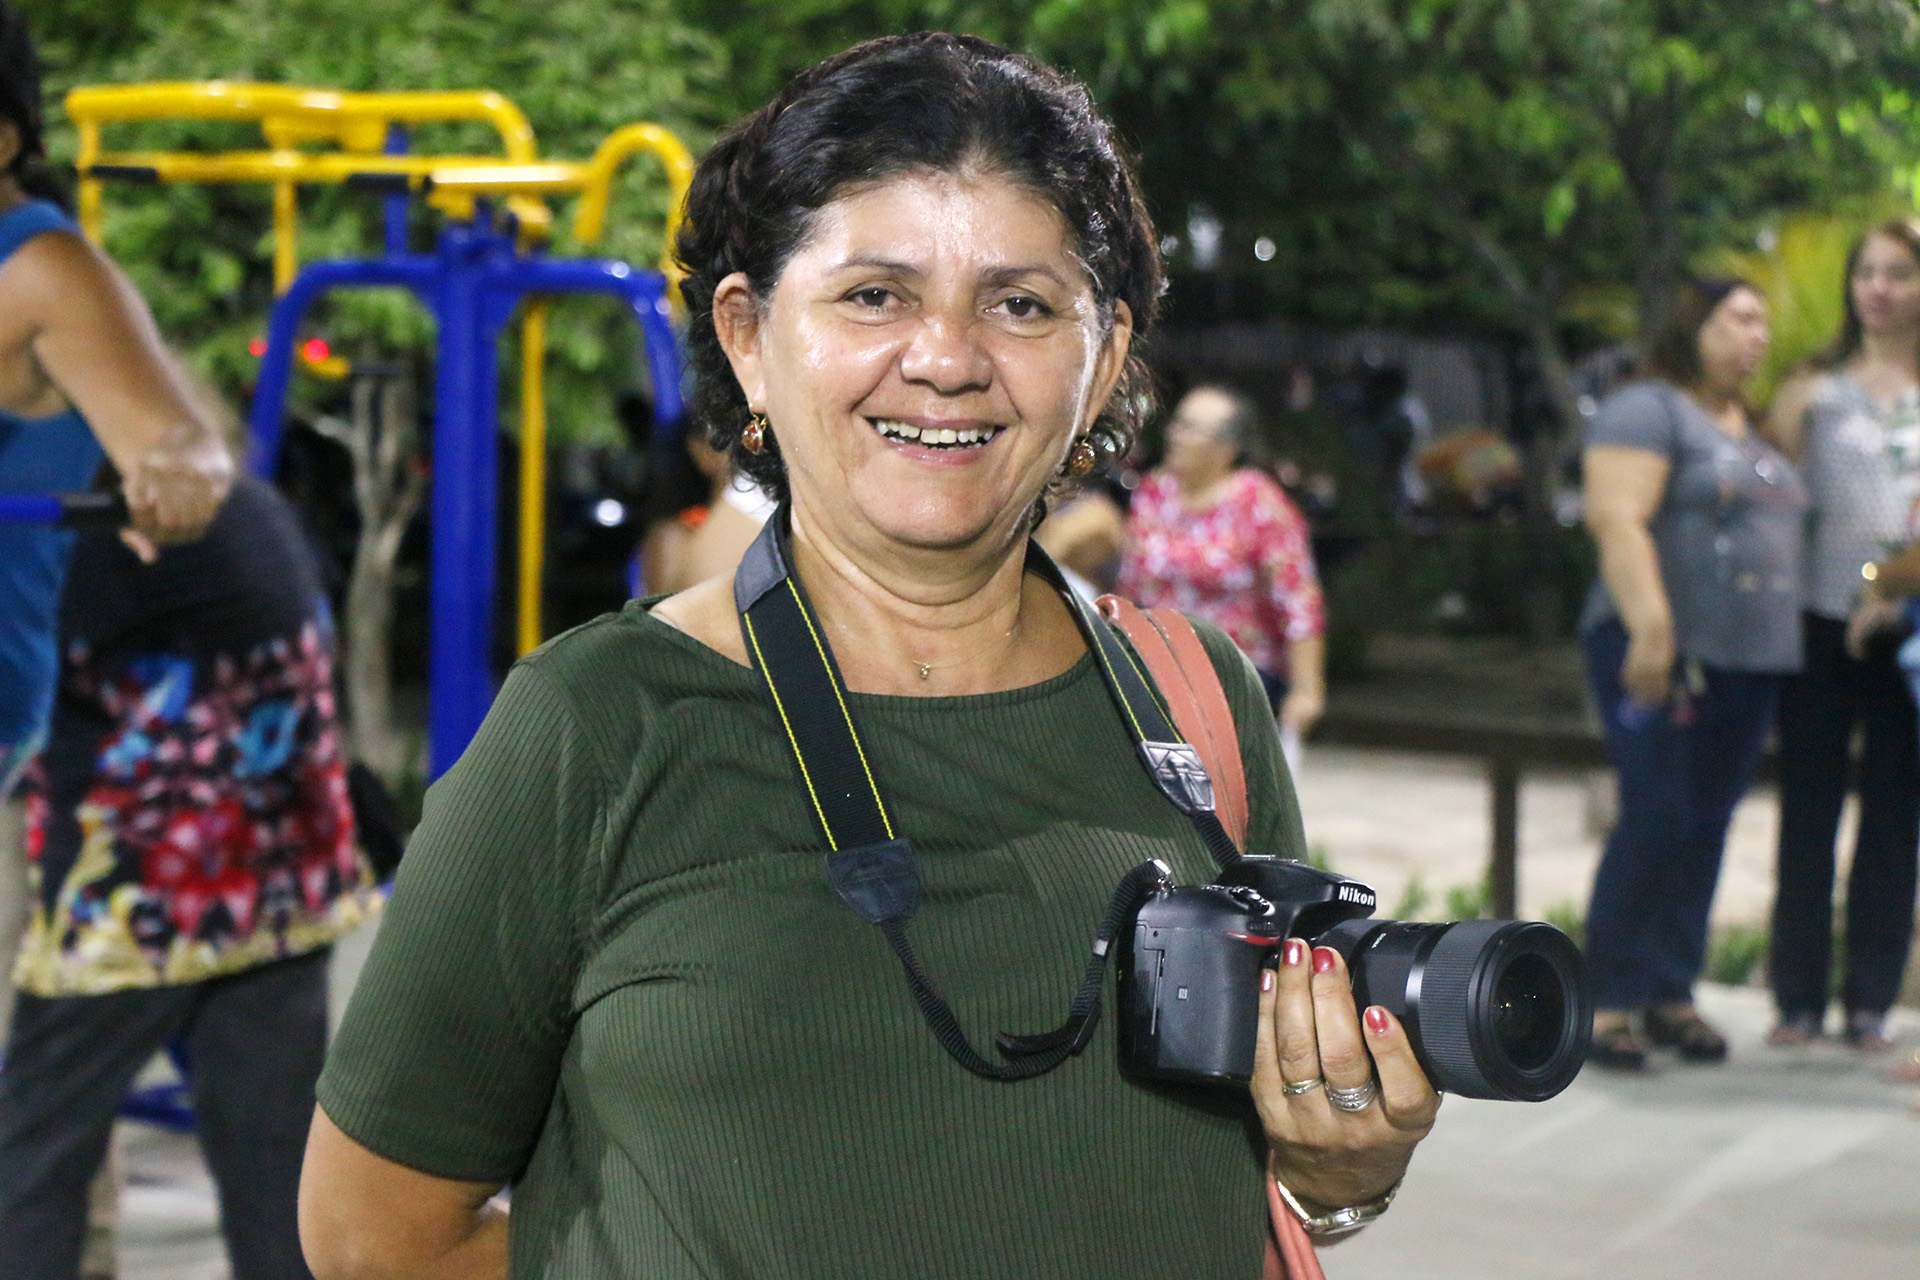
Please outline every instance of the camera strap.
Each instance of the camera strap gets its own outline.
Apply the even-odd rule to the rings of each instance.
[[[826,848],[826,878],[849,908],[880,929],[899,959],[922,1015],[942,1047],[967,1070],[985,1078],[1010,1082],[1042,1075],[1085,1048],[1099,1019],[1105,970],[1112,942],[1141,899],[1171,878],[1167,867],[1156,861],[1139,864],[1121,878],[1095,936],[1085,971],[1065,1023],[1053,1032],[1024,1036],[1001,1033],[996,1042],[1007,1063],[993,1062],[975,1049],[918,961],[905,929],[921,902],[918,856],[893,822],[863,747],[832,649],[791,566],[790,507],[783,502],[744,556],[735,576],[734,594],[747,653],[785,733]],[[1047,555],[1030,540],[1025,565],[1054,587],[1070,605],[1151,779],[1194,824],[1210,851],[1224,865],[1240,856],[1215,814],[1213,785],[1196,749],[1182,740],[1157,692],[1114,630],[1073,592]]]

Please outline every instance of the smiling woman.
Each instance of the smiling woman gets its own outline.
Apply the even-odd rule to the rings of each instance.
[[[1028,537],[1048,486],[1121,453],[1149,400],[1134,348],[1161,291],[1155,237],[1127,168],[1080,86],[1010,51],[968,37],[921,35],[870,42],[805,73],[709,153],[695,179],[681,243],[701,411],[712,438],[784,503],[738,570],[569,633],[520,662],[468,753],[435,787],[321,1087],[302,1195],[303,1239],[320,1278],[503,1274],[576,1277],[1146,1277],[1260,1275],[1272,1169],[1319,1225],[1367,1220],[1382,1208],[1439,1105],[1397,1020],[1376,1006],[1361,1020],[1341,958],[1292,943],[1260,995],[1259,1047],[1251,1094],[1200,1097],[1122,1074],[1108,1039],[995,1062],[969,1047],[968,1030],[1048,1026],[1087,964],[1087,940],[1127,872],[1156,859],[1189,884],[1211,878],[1209,846],[1155,785],[1088,646],[1104,624],[1074,611]],[[811,773],[797,742],[837,723],[858,724],[858,767],[916,889],[911,945],[862,921],[830,826],[852,802]],[[1240,733],[1249,800],[1248,849],[1287,858],[1305,852],[1299,817],[1259,681],[1223,633],[1201,630]],[[755,620],[765,598],[789,592],[830,692],[818,702],[780,700]],[[511,1219],[487,1200],[511,1179]]]

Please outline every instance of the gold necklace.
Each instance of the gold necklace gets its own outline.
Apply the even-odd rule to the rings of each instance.
[[[1018,626],[1019,616],[1017,611],[1014,622],[1004,634],[990,640],[985,644],[958,659],[952,659],[939,663],[924,663],[912,658],[906,660],[915,667],[921,680],[930,679],[932,671],[936,668],[961,664],[974,658],[1012,637]]]

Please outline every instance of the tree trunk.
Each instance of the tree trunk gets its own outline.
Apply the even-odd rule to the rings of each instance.
[[[1571,452],[1579,447],[1581,416],[1571,366],[1562,348],[1556,328],[1557,311],[1551,285],[1532,282],[1483,224],[1460,214],[1456,227],[1467,245],[1493,271],[1520,322],[1554,421],[1534,425],[1519,442],[1522,465],[1522,514],[1527,566],[1524,612],[1529,640],[1538,645],[1551,641],[1558,629],[1558,601],[1552,587],[1555,566],[1553,481]]]
[[[1614,132],[1614,150],[1633,204],[1639,247],[1634,273],[1637,330],[1636,342],[1642,356],[1666,322],[1685,270],[1684,249],[1681,241],[1673,168],[1678,134],[1687,108],[1683,87],[1670,76],[1658,93],[1630,102]]]
[[[315,426],[347,447],[354,465],[355,497],[362,524],[348,585],[345,613],[346,693],[351,754],[392,787],[399,787],[412,764],[409,737],[396,722],[393,704],[391,653],[395,568],[403,536],[425,492],[425,475],[415,464],[416,423],[410,373],[378,369],[353,375],[350,422],[322,418]]]

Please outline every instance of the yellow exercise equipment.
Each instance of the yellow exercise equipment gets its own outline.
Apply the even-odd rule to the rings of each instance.
[[[468,121],[492,124],[508,161],[528,164],[537,158],[536,138],[523,112],[505,96],[488,90],[358,93],[271,84],[213,81],[78,87],[67,95],[66,108],[78,131],[79,222],[87,237],[99,241],[103,177],[198,183],[265,183],[273,185],[274,277],[276,291],[285,292],[297,270],[297,185],[403,178],[417,183],[436,170],[499,163],[493,156],[384,154],[389,125]],[[219,153],[102,150],[101,132],[105,125],[163,120],[199,120],[258,124],[270,149]],[[522,199],[511,208],[524,225],[544,225],[548,215],[543,203]],[[337,152],[301,150],[313,145],[332,145]]]
[[[477,200],[579,194],[572,227],[574,241],[585,249],[602,237],[613,179],[628,156],[651,153],[664,168],[671,192],[660,271],[673,283],[681,274],[673,257],[673,244],[694,170],[694,159],[677,137],[658,125],[639,123],[625,126],[607,137],[588,162],[458,166],[431,173],[428,202],[453,218],[471,218]],[[540,612],[544,574],[546,418],[543,397],[545,326],[551,300],[536,297],[528,302],[522,320],[521,445],[517,646],[521,654],[531,651],[543,639]]]
[[[604,234],[613,181],[627,158],[649,153],[662,165],[671,191],[660,268],[673,285],[681,276],[671,252],[694,169],[693,156],[674,134],[659,125],[638,122],[617,129],[586,162],[539,162],[533,129],[517,104],[493,91],[351,92],[263,83],[212,81],[80,87],[68,93],[65,106],[78,131],[79,222],[87,237],[101,240],[103,183],[108,179],[225,184],[267,184],[273,188],[273,269],[276,294],[286,292],[298,271],[298,186],[403,182],[409,190],[426,189],[429,204],[455,218],[472,219],[477,199],[501,200],[518,221],[523,241],[545,240],[552,230],[547,196],[578,195],[571,231],[581,249],[596,245]],[[552,300],[534,296],[522,311],[522,340],[517,639],[522,654],[538,645],[544,570],[546,413],[544,403],[545,330]],[[180,120],[257,123],[268,149],[224,152],[107,151],[101,133],[107,125]],[[463,121],[490,123],[499,138],[503,156],[388,154],[391,126]],[[302,354],[303,365],[320,376],[343,378],[351,367],[338,355],[310,358]]]

